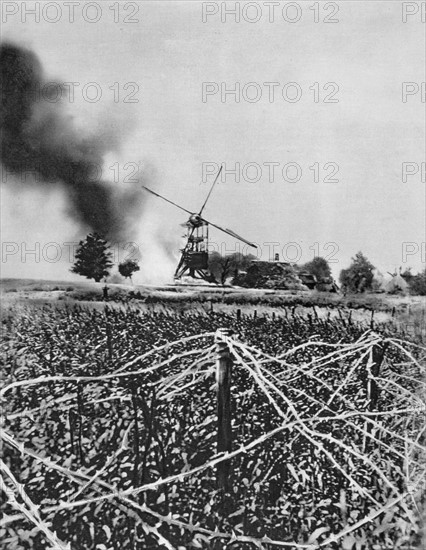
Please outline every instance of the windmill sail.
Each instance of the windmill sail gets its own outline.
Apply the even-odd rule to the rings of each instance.
[[[223,166],[221,164],[221,166],[212,185],[210,190],[208,194],[204,203],[199,212],[200,217],[209,199],[215,185],[217,181],[222,170]]]
[[[236,233],[232,230],[227,228],[223,228],[203,218],[203,221],[221,231],[243,242],[252,247],[257,248],[257,245],[247,240]]]
[[[192,215],[192,212],[174,202],[157,193],[145,186],[142,186],[145,190],[154,195],[173,205],[182,210]]]

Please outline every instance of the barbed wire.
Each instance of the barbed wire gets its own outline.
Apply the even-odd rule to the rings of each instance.
[[[231,336],[219,336],[228,347],[236,368],[247,374],[252,383],[249,390],[263,396],[279,418],[279,425],[229,452],[214,454],[201,465],[125,489],[118,489],[101,478],[128,447],[129,435],[135,423],[129,422],[117,450],[92,474],[82,468],[74,470],[32,450],[4,429],[1,434],[4,443],[70,480],[75,488],[66,500],[54,505],[40,507],[32,502],[25,490],[5,463],[0,463],[4,476],[0,486],[7,494],[9,503],[19,514],[5,517],[0,526],[27,518],[45,535],[52,548],[70,550],[72,544],[61,542],[51,528],[51,514],[107,501],[114,502],[119,506],[147,514],[156,519],[156,525],[144,524],[142,529],[169,550],[176,548],[159,529],[164,522],[196,534],[204,541],[222,540],[226,543],[248,543],[260,548],[267,546],[307,549],[322,548],[347,536],[395,506],[400,506],[409,521],[415,525],[415,515],[406,502],[422,490],[426,450],[420,441],[426,426],[416,432],[403,434],[382,422],[390,418],[420,418],[426,410],[425,392],[413,390],[412,385],[426,386],[425,382],[411,375],[409,367],[424,368],[408,349],[412,344],[394,338],[384,338],[372,331],[366,331],[357,341],[349,344],[333,344],[315,339],[304,343],[274,357]],[[363,518],[320,541],[311,537],[306,544],[295,541],[274,540],[266,536],[260,537],[209,529],[171,515],[166,516],[135,499],[139,495],[197,475],[220,464],[255,451],[260,445],[284,432],[292,435],[292,444],[298,437],[309,443],[359,494],[364,496],[375,508]],[[167,401],[192,390],[202,381],[208,379],[215,371],[215,345],[205,345],[217,333],[206,332],[162,345],[132,359],[113,372],[95,376],[43,376],[6,383],[0,392],[2,398],[13,390],[45,385],[71,383],[75,384],[86,383],[91,385],[161,373],[161,378],[146,383],[157,390],[156,399]],[[347,390],[361,369],[369,384],[374,383],[397,405],[387,410],[368,410],[368,400],[354,399]],[[382,503],[345,466],[329,447],[345,452],[346,460],[362,463],[388,487],[392,498]],[[395,469],[402,460],[405,468],[405,491],[400,489],[384,470],[366,452],[366,441],[386,450],[395,460]],[[385,358],[388,377],[372,374],[374,349],[385,344],[396,349],[407,358],[404,374],[391,369],[391,361]],[[342,423],[364,437],[363,448],[353,442],[346,442],[332,434],[331,423]],[[307,380],[328,392],[328,399],[324,402],[295,385],[302,380]],[[329,347],[332,351],[304,362],[300,362],[300,353]],[[34,415],[39,409],[33,407],[30,411],[10,412],[5,410],[3,420],[14,420],[28,414]],[[173,351],[179,344],[202,341],[205,346],[183,351]],[[333,367],[343,370],[342,379],[331,385],[328,374]],[[126,399],[123,387],[116,387],[107,399]],[[64,406],[64,396],[51,399],[50,405]],[[329,430],[325,433],[318,426],[328,422]],[[310,415],[300,403],[311,406]],[[401,378],[411,384],[407,387],[402,385]],[[76,393],[66,399],[73,401]],[[94,399],[87,404],[103,401]],[[80,498],[90,490],[91,495]],[[325,535],[326,530],[316,535]]]

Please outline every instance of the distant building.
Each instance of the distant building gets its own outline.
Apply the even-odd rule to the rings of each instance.
[[[304,285],[299,277],[295,268],[288,263],[277,261],[264,261],[254,260],[248,267],[246,272],[242,272],[237,275],[234,280],[235,285],[251,288],[281,289],[286,290],[307,290],[307,286]]]
[[[303,284],[308,288],[312,290],[316,288],[318,283],[316,276],[312,274],[305,270],[301,270],[297,272],[298,276]]]
[[[385,292],[392,294],[406,294],[409,290],[409,286],[406,280],[399,274],[395,274],[389,282],[385,286]]]
[[[317,290],[331,292],[337,292],[338,288],[334,281],[331,277],[324,278],[317,280],[316,276],[304,269],[300,269],[295,265],[280,261],[276,254],[274,261],[267,261],[253,260],[245,272],[241,272],[233,279],[233,284],[249,288],[258,288],[288,290]]]

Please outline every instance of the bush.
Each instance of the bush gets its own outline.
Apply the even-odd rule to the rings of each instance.
[[[341,271],[339,279],[343,287],[350,292],[363,292],[368,289],[371,289],[374,276],[373,271],[375,269],[372,263],[359,251],[352,260],[350,267]]]
[[[426,296],[426,268],[423,272],[416,275],[411,278],[409,282],[410,289],[410,293],[413,295]]]

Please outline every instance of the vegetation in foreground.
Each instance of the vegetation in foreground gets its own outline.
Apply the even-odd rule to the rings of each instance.
[[[154,314],[128,310],[91,311],[80,308],[31,310],[4,319],[3,389],[8,399],[4,422],[5,455],[3,473],[9,498],[1,533],[6,550],[56,547],[78,549],[190,548],[223,549],[277,548],[279,542],[289,548],[364,549],[415,549],[420,528],[416,508],[423,506],[419,484],[424,468],[424,397],[419,388],[422,382],[421,348],[392,338],[386,332],[366,332],[366,327],[344,319],[332,320],[294,316],[274,320],[221,314],[201,315]],[[215,478],[216,456],[215,349],[212,332],[221,327],[232,327],[234,452],[229,492],[218,491]],[[386,350],[380,370],[373,373],[376,349]]]

